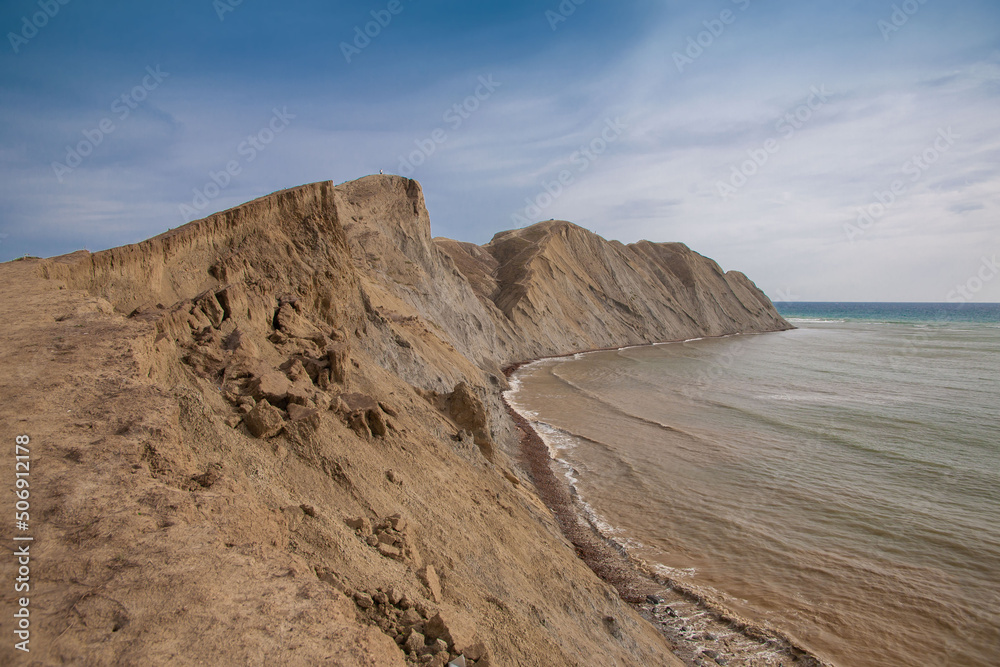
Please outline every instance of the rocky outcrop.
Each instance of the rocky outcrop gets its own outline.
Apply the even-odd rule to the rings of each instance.
[[[33,584],[47,611],[33,618],[40,663],[145,664],[209,661],[219,664],[443,664],[460,657],[471,665],[675,664],[664,639],[581,563],[513,460],[520,434],[500,401],[504,366],[520,359],[598,347],[788,327],[752,283],[677,244],[612,243],[569,223],[550,222],[498,235],[485,247],[433,238],[419,184],[399,177],[370,177],[338,186],[323,182],[279,192],[129,247],[0,265],[1,355],[11,367],[0,385],[13,400],[0,403],[0,418],[32,434],[45,465],[32,476],[32,507],[44,521]]]
[[[467,278],[490,313],[500,313],[510,326],[498,327],[506,339],[504,347],[517,360],[574,351],[745,332],[769,331],[790,328],[764,294],[740,272],[724,273],[716,263],[677,243],[653,243],[645,241],[629,245],[609,241],[566,221],[551,221],[496,235],[488,245],[481,247],[440,239],[438,244]]]

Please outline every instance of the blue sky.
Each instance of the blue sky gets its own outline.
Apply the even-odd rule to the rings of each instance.
[[[1000,6],[993,0],[770,2],[766,0],[478,2],[411,0],[357,2],[200,0],[163,3],[6,0],[0,17],[0,259],[101,249],[136,241],[276,190],[320,180],[346,181],[383,170],[418,178],[424,188],[435,235],[483,243],[499,231],[550,218],[568,219],[611,239],[682,241],[729,269],[743,270],[775,300],[1000,300],[1000,61]]]

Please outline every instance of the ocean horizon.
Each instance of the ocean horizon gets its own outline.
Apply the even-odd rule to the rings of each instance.
[[[1000,303],[953,302],[844,302],[778,301],[773,303],[780,314],[788,320],[808,321],[815,318],[824,321],[840,319],[896,323],[917,322],[930,324],[934,323],[963,322],[990,323],[1000,324]]]

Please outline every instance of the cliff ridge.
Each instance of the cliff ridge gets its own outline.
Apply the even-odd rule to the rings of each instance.
[[[499,234],[486,246],[433,238],[421,187],[409,178],[373,176],[336,186],[326,181],[278,192],[136,244],[104,251],[0,264],[1,351],[8,370],[0,380],[3,438],[29,434],[32,444],[32,658],[39,664],[234,664],[431,665],[439,667],[461,654],[478,667],[505,665],[679,664],[661,634],[581,562],[518,463],[521,433],[503,405],[504,367],[519,360],[586,349],[729,333],[789,328],[763,294],[741,274],[728,272],[680,244],[610,242],[567,222],[550,222]],[[0,663],[16,664],[10,641],[0,648]]]

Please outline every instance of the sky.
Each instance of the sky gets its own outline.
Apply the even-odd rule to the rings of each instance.
[[[552,218],[570,220],[611,240],[682,241],[727,269],[742,270],[775,301],[1000,301],[1000,4],[993,0],[878,0],[540,1],[379,0],[372,2],[181,0],[169,3],[66,0],[4,0],[0,16],[0,261],[133,243],[277,190],[327,179],[340,183],[381,171],[413,177],[422,183],[435,235],[484,244],[497,232]]]

